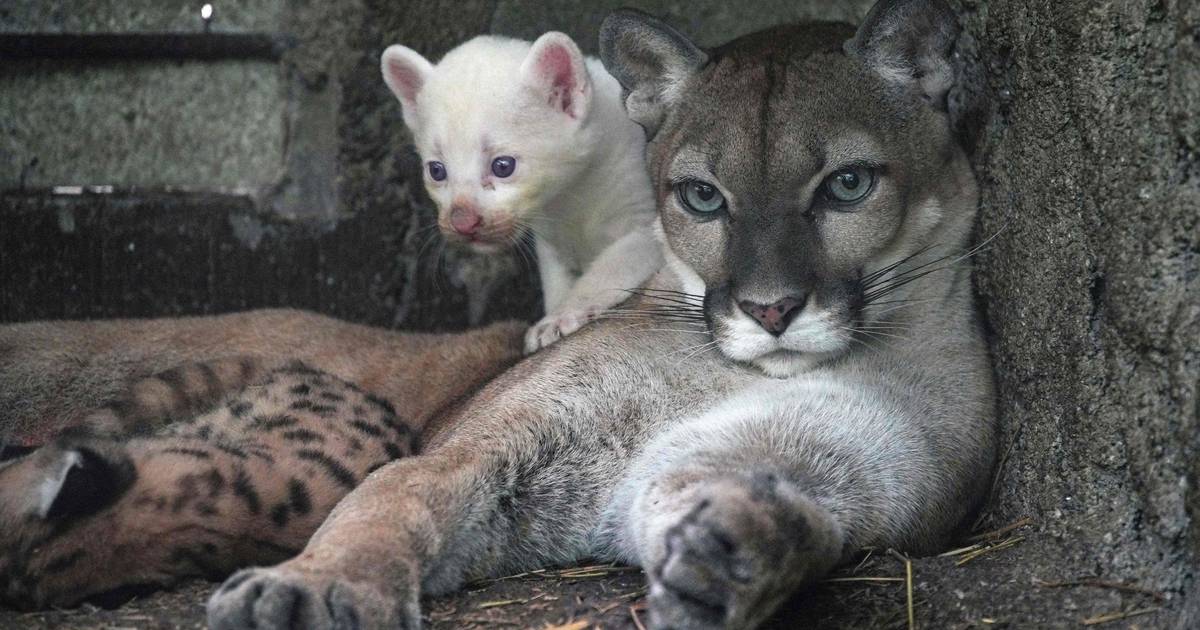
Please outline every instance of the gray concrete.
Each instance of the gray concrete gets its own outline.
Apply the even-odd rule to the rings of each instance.
[[[206,27],[199,12],[205,0],[76,0],[68,2],[49,2],[45,0],[7,0],[0,8],[0,33],[106,33],[129,32],[203,32]],[[207,0],[214,10],[208,25],[210,32],[268,32],[278,30],[285,16],[287,2],[283,0]]]
[[[282,176],[285,115],[284,91],[278,66],[260,61],[105,63],[88,64],[61,61],[23,60],[6,62],[0,69],[0,166],[0,189],[65,185],[111,185],[122,188],[144,187],[253,193],[276,182]]]
[[[1073,0],[1060,2],[969,2],[965,22],[975,41],[995,99],[978,163],[984,186],[981,238],[997,235],[979,261],[978,283],[992,328],[1005,440],[1012,447],[993,505],[999,520],[1029,514],[1062,546],[1058,562],[1072,570],[1143,583],[1179,596],[1190,590],[1190,628],[1200,625],[1194,582],[1200,555],[1200,395],[1200,119],[1199,8],[1195,3]]]

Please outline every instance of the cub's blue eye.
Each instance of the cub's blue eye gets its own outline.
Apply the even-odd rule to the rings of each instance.
[[[676,188],[677,196],[684,207],[695,214],[702,215],[712,215],[726,207],[726,200],[715,186],[701,181],[693,180],[678,184]]]
[[[497,177],[504,178],[511,176],[515,169],[516,159],[511,156],[501,156],[493,159],[491,166],[492,173]]]
[[[873,188],[875,181],[875,175],[871,168],[864,166],[856,166],[839,170],[833,173],[825,180],[823,187],[827,196],[832,200],[839,203],[853,203],[862,200]]]
[[[445,180],[447,176],[447,172],[444,164],[438,161],[430,161],[427,165],[429,176],[435,181],[441,181]]]

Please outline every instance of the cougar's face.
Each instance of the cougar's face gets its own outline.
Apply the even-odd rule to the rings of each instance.
[[[825,26],[791,30],[745,42],[739,40],[714,53],[686,85],[653,141],[650,155],[668,261],[693,294],[702,294],[706,319],[722,353],[735,360],[751,363],[774,375],[791,374],[850,350],[864,322],[864,306],[871,300],[872,273],[917,250],[938,218],[937,168],[946,161],[949,136],[941,116],[913,100],[897,99],[880,78],[840,50],[852,30]]]

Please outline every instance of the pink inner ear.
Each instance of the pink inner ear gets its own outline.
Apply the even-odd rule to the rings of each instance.
[[[404,61],[392,59],[388,61],[388,72],[394,83],[399,89],[404,100],[410,103],[415,103],[417,95],[423,85],[423,78],[419,70]]]
[[[576,114],[573,107],[575,103],[575,92],[578,88],[579,83],[576,77],[570,52],[562,46],[552,45],[543,50],[537,62],[537,70],[540,75],[547,79],[551,89],[548,100],[549,104],[574,118]]]

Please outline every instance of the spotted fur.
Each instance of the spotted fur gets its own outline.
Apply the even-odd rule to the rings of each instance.
[[[108,603],[194,575],[217,580],[244,566],[270,564],[296,555],[336,503],[376,468],[414,453],[421,430],[437,409],[458,399],[520,354],[523,327],[515,325],[504,325],[457,336],[409,335],[375,330],[367,352],[388,347],[403,362],[392,375],[377,377],[360,368],[353,374],[380,387],[378,394],[332,372],[352,363],[356,343],[344,343],[335,351],[309,355],[311,363],[259,355],[246,355],[191,362],[138,379],[110,403],[72,423],[48,444],[0,463],[0,604],[24,609],[71,605],[87,598]],[[301,313],[262,312],[243,321],[282,320],[293,332],[292,349],[322,332],[347,340],[348,332],[365,332],[357,327]],[[64,334],[85,323],[39,324]],[[12,364],[0,364],[0,383],[15,370]],[[396,394],[425,385],[413,400]],[[21,327],[0,328],[0,338]],[[79,348],[61,348],[57,351],[81,353]]]

